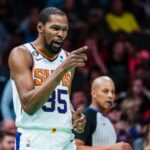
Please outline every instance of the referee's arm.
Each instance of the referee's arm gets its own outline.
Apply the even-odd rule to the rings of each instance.
[[[77,150],[112,150],[110,149],[109,148],[108,146],[89,146],[85,145],[85,142],[83,140],[79,139],[75,139],[76,147],[77,145]]]
[[[76,142],[77,150],[132,150],[132,148],[128,143],[122,142],[117,143],[112,145],[106,146],[89,146],[85,145],[85,142],[79,139],[76,139],[75,142]]]

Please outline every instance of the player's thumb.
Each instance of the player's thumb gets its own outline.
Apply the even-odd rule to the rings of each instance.
[[[82,107],[79,106],[76,111],[76,114],[77,116],[81,116],[81,113]]]

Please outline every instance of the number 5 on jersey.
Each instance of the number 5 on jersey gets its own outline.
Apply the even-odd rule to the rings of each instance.
[[[67,90],[58,89],[58,95],[57,96],[59,97],[56,97],[56,91],[53,91],[52,95],[51,96],[48,100],[47,102],[49,102],[50,106],[46,106],[46,103],[43,107],[42,105],[42,110],[46,112],[52,112],[56,110],[57,111],[60,113],[66,113],[67,111],[67,105],[66,100],[62,98],[63,95],[67,95]],[[58,103],[59,105],[56,109],[56,99],[58,99]]]

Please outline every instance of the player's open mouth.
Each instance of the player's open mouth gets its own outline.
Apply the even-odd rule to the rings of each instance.
[[[54,41],[53,44],[59,47],[63,44],[63,41]]]
[[[106,102],[109,107],[112,108],[113,106],[113,102],[112,101],[108,101]]]

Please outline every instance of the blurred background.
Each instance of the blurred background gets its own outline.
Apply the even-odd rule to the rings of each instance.
[[[116,103],[109,116],[116,130],[118,137],[118,141],[127,141],[131,143],[134,150],[150,150],[150,0],[0,0],[0,150],[2,143],[6,140],[5,136],[11,136],[9,143],[5,141],[6,149],[13,146],[14,134],[16,130],[14,122],[15,116],[13,108],[11,83],[9,79],[10,78],[10,74],[8,66],[8,57],[12,48],[21,44],[35,40],[37,36],[36,26],[40,10],[45,7],[54,6],[64,10],[69,19],[70,27],[68,36],[64,44],[63,48],[68,51],[71,51],[82,46],[86,45],[90,48],[87,52],[88,60],[85,67],[76,69],[75,76],[73,80],[72,89],[71,100],[75,108],[80,107],[84,108],[89,105],[91,101],[90,90],[92,81],[97,77],[103,75],[108,75],[113,79],[116,85]]]

